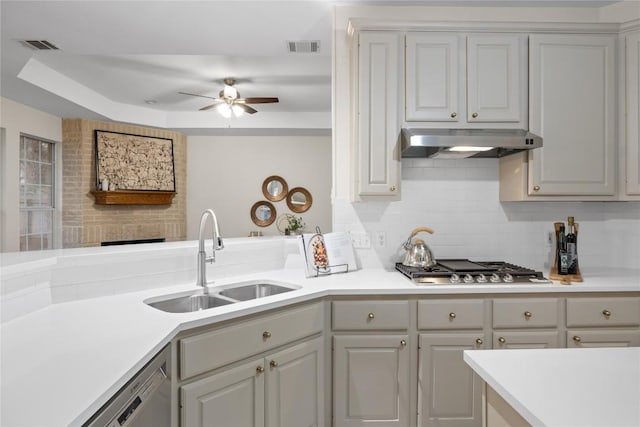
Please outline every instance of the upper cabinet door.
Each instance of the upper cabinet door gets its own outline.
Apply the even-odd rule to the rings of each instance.
[[[406,121],[428,121],[456,123],[464,120],[465,109],[461,108],[464,104],[464,83],[465,41],[464,36],[452,34],[424,33],[407,33],[406,41]]]
[[[626,149],[626,193],[629,195],[640,195],[640,123],[640,33],[636,33],[626,37]]]
[[[467,41],[467,121],[472,122],[517,122],[522,124],[521,128],[527,128],[526,114],[527,64],[527,37],[523,35],[469,35]]]
[[[358,188],[358,194],[362,196],[395,196],[399,194],[400,176],[400,158],[399,149],[401,92],[402,82],[401,76],[402,56],[402,34],[393,32],[361,32],[359,36],[358,79]]]
[[[528,190],[528,195],[615,195],[615,114],[616,108],[615,75],[615,36],[569,35],[531,35],[530,40],[530,126],[532,132],[543,137],[543,147],[530,152]]]

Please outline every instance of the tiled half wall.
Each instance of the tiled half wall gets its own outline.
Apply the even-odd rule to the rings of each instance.
[[[186,136],[176,132],[117,123],[75,119],[64,119],[62,130],[63,201],[62,222],[62,239],[64,248],[98,246],[105,241],[113,241],[164,238],[168,241],[184,240],[186,236]],[[168,138],[173,140],[175,178],[176,182],[176,194],[171,205],[97,205],[91,192],[96,186],[95,146],[94,133],[95,129],[161,138]]]

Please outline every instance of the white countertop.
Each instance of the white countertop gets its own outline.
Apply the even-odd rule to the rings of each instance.
[[[281,281],[302,286],[299,290],[252,301],[241,302],[194,313],[174,314],[161,312],[144,304],[144,299],[195,288],[193,283],[56,304],[4,323],[1,329],[1,426],[55,426],[80,425],[94,413],[147,362],[180,331],[269,309],[330,295],[364,295],[369,294],[404,295],[468,293],[477,294],[640,291],[640,272],[634,271],[619,274],[616,278],[590,271],[586,282],[568,286],[557,284],[509,285],[441,285],[417,286],[397,272],[378,269],[364,270],[324,277],[306,279],[301,269],[286,269],[217,280],[215,285],[256,279]]]
[[[589,348],[585,349],[520,349],[498,350],[464,350],[464,359],[480,376],[490,386],[527,421],[533,426],[564,427],[576,426],[585,427],[623,427],[640,426],[640,348]]]

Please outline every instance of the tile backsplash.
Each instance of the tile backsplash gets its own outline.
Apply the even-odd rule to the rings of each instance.
[[[422,236],[437,258],[467,258],[481,260],[503,260],[548,272],[554,242],[548,242],[548,235],[553,232],[553,222],[566,221],[568,216],[573,215],[579,225],[578,244],[580,265],[584,267],[638,268],[640,256],[640,202],[499,202],[498,159],[439,160],[435,159],[402,159],[402,196],[400,201],[358,202],[342,199],[335,200],[334,213],[334,231],[367,231],[371,237],[371,249],[358,249],[357,253],[362,266],[381,266],[391,268],[401,252],[400,246],[414,228],[424,226],[433,227],[435,234]],[[386,244],[381,247],[375,237],[380,232],[384,232]]]

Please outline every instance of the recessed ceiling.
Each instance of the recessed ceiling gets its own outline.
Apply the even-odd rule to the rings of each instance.
[[[331,45],[334,2],[327,0],[268,1],[264,0],[136,1],[2,1],[0,5],[0,31],[2,53],[0,76],[1,96],[61,117],[112,120],[179,129],[191,133],[235,129],[305,129],[329,131],[331,126]],[[216,97],[223,86],[223,78],[234,77],[242,97],[279,97],[280,103],[255,105],[259,113],[238,119],[223,119],[214,111],[197,111],[208,103],[206,99],[181,95],[180,91]],[[562,1],[556,2],[520,0],[466,1],[374,1],[346,0],[339,4],[414,5],[494,5],[505,6],[564,5],[601,7],[613,1]],[[318,53],[290,53],[288,42],[318,41]],[[47,40],[60,50],[41,51],[25,46],[23,40]]]

